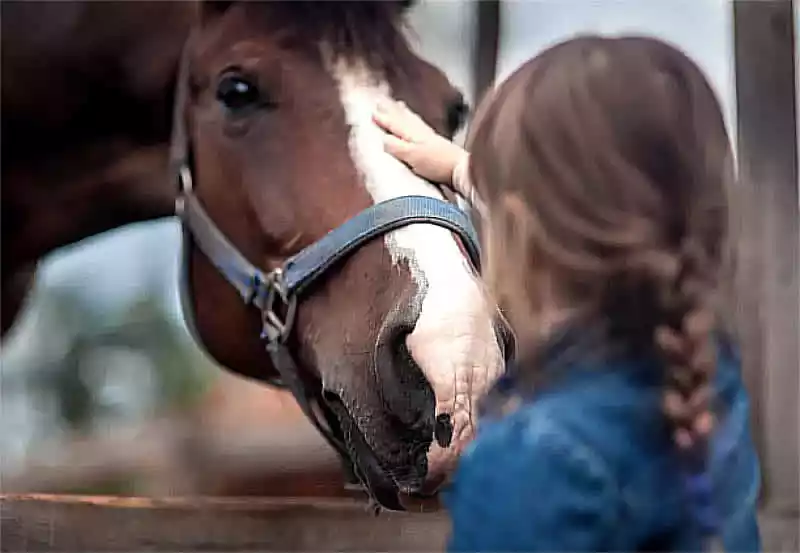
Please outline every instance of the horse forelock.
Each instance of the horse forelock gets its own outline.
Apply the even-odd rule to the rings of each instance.
[[[402,2],[388,1],[370,1],[356,0],[343,2],[321,1],[277,1],[262,3],[245,3],[248,10],[257,10],[265,25],[280,32],[284,36],[290,36],[297,44],[324,44],[336,57],[362,61],[378,72],[385,73],[401,65],[398,61],[408,49],[403,31],[404,9]]]

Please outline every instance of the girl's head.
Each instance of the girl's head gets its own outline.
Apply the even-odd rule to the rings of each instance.
[[[712,333],[715,326],[714,305],[723,265],[727,258],[727,182],[733,178],[733,160],[721,110],[714,93],[698,67],[681,52],[658,40],[634,37],[618,38],[582,37],[556,45],[519,68],[480,108],[469,134],[470,178],[489,208],[486,224],[486,281],[523,344],[535,343],[555,313],[572,310],[603,320],[619,340],[632,347],[656,348],[664,357],[668,373],[664,410],[674,425],[674,439],[684,449],[702,441],[711,428],[707,385],[715,364]]]

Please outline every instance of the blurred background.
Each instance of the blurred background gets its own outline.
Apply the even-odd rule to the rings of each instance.
[[[342,493],[338,462],[286,394],[231,375],[207,359],[195,346],[184,328],[177,292],[179,228],[174,219],[123,228],[52,254],[42,262],[25,311],[2,346],[0,439],[3,491],[33,491],[161,495],[196,493],[321,495]],[[735,44],[732,3],[724,0],[540,0],[502,3],[496,79],[503,79],[523,61],[551,43],[578,32],[653,34],[681,46],[706,71],[722,100],[731,134],[735,136],[742,114],[737,111]],[[412,41],[422,54],[444,70],[474,104],[472,56],[478,2],[420,0],[411,13]],[[789,489],[798,485],[790,463],[797,463],[797,426],[768,431],[768,418],[785,417],[787,408],[797,414],[796,376],[794,400],[775,377],[759,369],[754,381],[761,450],[784,441],[787,453],[772,453],[766,464]],[[786,358],[787,347],[797,346],[797,319],[786,328],[785,314],[782,325],[783,342],[765,345],[760,337],[758,353],[772,371],[797,369],[797,356]],[[760,284],[756,303],[786,311],[785,300],[796,296],[797,268],[774,294]],[[765,316],[752,322],[758,336],[773,336]],[[305,464],[291,453],[300,446],[319,454]],[[760,251],[765,241],[751,246]]]

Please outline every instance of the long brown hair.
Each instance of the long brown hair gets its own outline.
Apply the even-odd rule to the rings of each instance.
[[[555,45],[522,66],[480,107],[469,133],[470,179],[488,207],[485,272],[488,287],[510,321],[520,341],[520,349],[538,342],[549,311],[565,307],[606,322],[614,337],[629,346],[658,351],[665,365],[664,412],[672,427],[675,441],[682,451],[703,449],[712,427],[710,382],[716,365],[714,340],[723,268],[729,265],[727,189],[733,178],[733,158],[720,106],[701,70],[683,53],[659,40],[637,37],[607,38],[585,36]]]

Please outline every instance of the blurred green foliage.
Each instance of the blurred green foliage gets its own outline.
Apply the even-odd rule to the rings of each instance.
[[[115,425],[137,425],[159,417],[169,417],[191,409],[206,393],[220,369],[204,356],[188,336],[182,323],[168,308],[157,282],[150,286],[143,286],[133,299],[111,307],[95,304],[85,289],[63,283],[53,284],[41,279],[34,288],[28,308],[26,327],[10,338],[15,342],[12,354],[3,345],[2,396],[4,405],[16,404],[17,411],[5,419],[2,425],[4,447],[15,450],[17,455],[45,451],[71,436],[85,437],[114,431]],[[92,483],[91,492],[98,493],[106,489],[119,493],[131,491],[134,482],[115,482]]]

